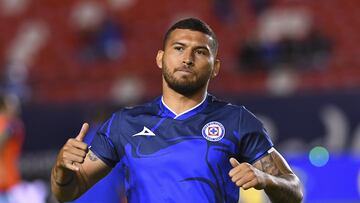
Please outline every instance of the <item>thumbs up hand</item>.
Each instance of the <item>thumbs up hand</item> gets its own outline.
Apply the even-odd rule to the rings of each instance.
[[[256,168],[252,165],[248,163],[240,163],[234,158],[230,158],[230,163],[233,168],[230,170],[229,175],[233,183],[234,182],[238,187],[242,187],[245,191],[246,190],[250,188],[254,188],[260,190],[260,189],[264,189],[266,184],[266,176],[269,175],[265,173]]]
[[[84,160],[88,151],[88,145],[85,143],[83,141],[90,126],[86,123],[84,123],[78,135],[74,138],[70,138],[62,148],[60,151],[58,156],[56,165],[57,167],[67,169],[73,171],[78,171],[79,169],[78,165],[84,162]]]

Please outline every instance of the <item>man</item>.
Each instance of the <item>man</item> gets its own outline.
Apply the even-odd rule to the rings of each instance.
[[[24,129],[23,123],[19,117],[19,102],[17,98],[13,96],[7,95],[0,95],[0,202],[4,203],[9,202],[11,198],[11,192],[21,181],[21,177],[20,172],[18,166],[18,160],[20,156],[22,146],[25,134]]]
[[[52,190],[59,201],[68,201],[78,197],[109,172],[116,163],[121,161],[126,175],[126,185],[128,202],[237,202],[239,198],[239,187],[246,188],[264,189],[272,202],[302,202],[302,193],[299,180],[282,157],[274,148],[262,124],[256,117],[243,107],[222,102],[207,93],[208,84],[211,78],[217,77],[221,62],[216,58],[218,45],[216,37],[208,25],[198,19],[190,18],[175,23],[166,33],[163,50],[158,51],[156,61],[163,74],[163,96],[141,106],[124,109],[113,114],[111,118],[102,125],[89,148],[82,141],[88,129],[88,124],[84,124],[80,132],[75,139],[69,139],[60,152],[52,172]]]

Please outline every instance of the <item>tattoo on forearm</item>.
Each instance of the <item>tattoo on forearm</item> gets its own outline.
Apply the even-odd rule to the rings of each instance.
[[[89,151],[88,156],[91,161],[97,161],[98,159],[98,157],[91,151]]]
[[[260,160],[259,165],[260,169],[265,172],[272,175],[277,176],[281,175],[280,171],[276,165],[275,164],[274,160],[271,155],[268,155]]]
[[[271,201],[275,203],[282,202],[292,203],[295,202],[301,202],[301,195],[299,183],[295,176],[294,176],[289,168],[282,162],[281,158],[275,154],[270,154],[260,159],[253,165],[258,169],[264,172],[277,177],[277,184],[276,182],[277,187],[265,188],[265,191],[269,197]]]

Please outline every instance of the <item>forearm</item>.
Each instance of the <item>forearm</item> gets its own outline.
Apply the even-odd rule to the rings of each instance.
[[[83,192],[84,188],[80,188],[80,187],[85,184],[79,182],[83,182],[83,181],[79,172],[75,172],[65,169],[60,168],[55,166],[52,171],[51,176],[51,188],[53,193],[58,201],[63,202],[67,201],[71,201],[79,197]]]
[[[57,199],[61,202],[74,200],[79,197],[93,185],[106,175],[111,169],[94,154],[89,149],[87,144],[82,141],[89,127],[87,123],[84,123],[79,134],[75,139],[70,137],[58,154],[57,159],[51,174],[51,186],[52,192]]]
[[[293,173],[286,161],[274,148],[271,153],[254,163],[254,166],[265,173],[264,179],[263,179],[265,183],[263,188],[270,199],[274,203],[280,203],[284,202],[291,203],[297,203],[301,202],[303,197],[301,185],[299,178]]]
[[[299,179],[294,175],[292,174],[286,174],[288,175],[275,176],[269,175],[269,177],[267,181],[266,187],[264,190],[271,201],[273,203],[281,203],[285,202],[290,203],[300,203],[302,200],[303,196],[301,188]]]

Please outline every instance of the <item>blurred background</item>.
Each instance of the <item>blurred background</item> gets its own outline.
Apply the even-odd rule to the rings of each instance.
[[[304,203],[335,203],[360,202],[360,0],[200,0],[196,1],[152,0],[0,0],[0,172],[0,202],[49,202],[56,202],[50,193],[49,184],[50,171],[59,150],[67,139],[76,135],[84,121],[89,122],[94,129],[113,111],[125,106],[138,104],[152,99],[161,94],[161,73],[155,63],[156,51],[162,47],[163,34],[174,21],[184,17],[195,16],[209,23],[217,35],[220,43],[219,54],[222,64],[220,75],[211,82],[210,93],[236,104],[244,105],[258,116],[266,125],[278,150],[282,153],[303,182],[305,194]],[[246,203],[269,202],[260,191],[250,190],[242,194],[240,201]],[[114,182],[119,187],[114,195],[122,196],[124,190],[120,182]],[[110,202],[90,199],[81,202]]]

